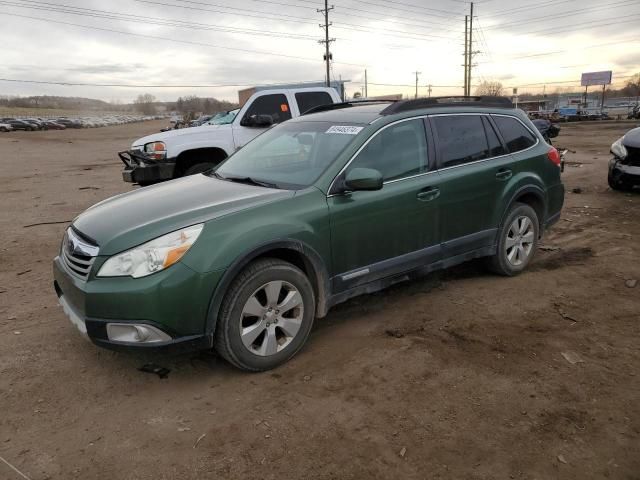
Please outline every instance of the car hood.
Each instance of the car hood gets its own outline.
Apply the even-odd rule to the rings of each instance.
[[[143,146],[148,143],[157,141],[161,141],[165,142],[171,140],[180,144],[188,142],[190,138],[196,137],[222,129],[226,129],[230,128],[230,124],[224,125],[204,125],[195,127],[191,127],[155,133],[141,138],[132,143],[132,148]]]
[[[624,135],[622,142],[624,146],[629,147],[636,148],[640,148],[640,127],[631,130]]]
[[[91,207],[74,220],[73,227],[84,236],[93,241],[100,247],[100,255],[111,255],[144,243],[167,233],[192,225],[208,221],[231,213],[293,196],[293,191],[274,189],[220,180],[203,174],[199,174],[174,180],[153,186],[142,188],[107,199]]]

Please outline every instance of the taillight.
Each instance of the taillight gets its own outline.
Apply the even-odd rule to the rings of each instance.
[[[561,157],[557,149],[553,147],[551,147],[547,154],[549,160],[559,167],[561,166]]]

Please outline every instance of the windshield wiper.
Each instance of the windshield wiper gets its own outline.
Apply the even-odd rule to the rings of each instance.
[[[242,183],[270,188],[279,188],[277,184],[263,181],[255,179],[251,177],[224,176],[214,171],[215,176],[220,179],[240,183]]]

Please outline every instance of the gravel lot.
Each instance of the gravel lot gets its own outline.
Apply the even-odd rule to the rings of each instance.
[[[172,370],[167,379],[136,370],[150,359],[102,350],[82,340],[58,307],[52,285],[51,262],[58,250],[65,223],[27,227],[38,222],[66,222],[93,203],[133,188],[121,180],[117,151],[127,148],[131,140],[161,128],[163,121],[95,129],[0,134],[0,231],[0,457],[31,479],[292,479],[305,478],[580,479],[595,478],[640,479],[640,282],[632,289],[630,280],[640,280],[640,194],[613,193],[606,184],[609,145],[633,124],[589,124],[564,126],[557,143],[576,150],[564,175],[568,193],[562,220],[547,234],[530,270],[516,278],[501,278],[487,274],[477,262],[342,304],[316,325],[307,346],[290,364],[263,374],[243,374],[208,354],[189,357],[155,357],[151,360]],[[0,479],[24,478],[0,461]]]

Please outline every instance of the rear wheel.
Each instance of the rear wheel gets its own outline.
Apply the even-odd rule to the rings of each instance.
[[[526,204],[516,202],[510,210],[500,231],[497,251],[495,255],[489,258],[489,266],[492,271],[501,275],[512,276],[519,274],[527,267],[534,255],[538,244],[539,226],[538,216],[533,208]]]
[[[303,272],[292,264],[276,259],[262,259],[251,264],[241,272],[231,285],[223,301],[215,334],[215,350],[224,358],[236,367],[250,371],[262,371],[274,368],[286,362],[297,353],[307,340],[315,317],[315,299],[313,289],[309,280]]]

